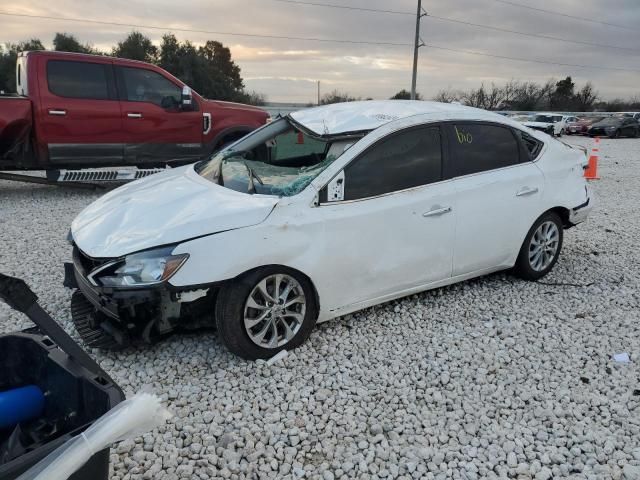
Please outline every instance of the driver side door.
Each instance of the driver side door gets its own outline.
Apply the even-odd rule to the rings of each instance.
[[[197,99],[193,98],[193,110],[184,110],[180,107],[182,88],[156,71],[147,68],[116,66],[116,74],[120,99],[122,122],[126,142],[124,151],[125,163],[132,165],[161,165],[167,162],[184,163],[194,162],[201,158],[204,152],[203,143],[203,121]]]

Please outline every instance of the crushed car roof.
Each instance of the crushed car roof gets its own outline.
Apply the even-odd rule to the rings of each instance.
[[[290,116],[294,121],[317,135],[324,136],[338,135],[355,132],[370,131],[390,122],[415,115],[430,114],[434,116],[434,120],[473,119],[490,121],[512,125],[520,125],[508,118],[498,114],[475,108],[454,104],[425,101],[395,100],[384,100],[380,101],[363,101],[332,104],[293,112]]]

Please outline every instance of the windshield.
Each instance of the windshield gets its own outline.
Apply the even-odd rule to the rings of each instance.
[[[536,115],[534,119],[535,122],[554,123],[556,123],[555,122],[552,116],[548,115]]]
[[[602,125],[617,125],[621,123],[622,118],[616,117],[608,117],[610,118],[605,118],[597,123],[601,124]]]
[[[305,189],[318,175],[345,152],[358,138],[333,140],[310,136],[296,128],[287,118],[282,118],[250,134],[231,147],[216,154],[209,160],[196,165],[196,171],[203,177],[212,182],[233,190],[241,192],[280,196],[293,196]]]

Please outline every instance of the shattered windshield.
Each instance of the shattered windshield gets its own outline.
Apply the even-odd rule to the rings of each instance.
[[[259,194],[281,196],[292,196],[301,192],[326,168],[359,139],[344,139],[334,140],[310,136],[296,128],[288,119],[282,118],[251,134],[232,146],[216,154],[209,160],[196,165],[196,170],[201,176],[214,183],[236,191],[252,194]]]

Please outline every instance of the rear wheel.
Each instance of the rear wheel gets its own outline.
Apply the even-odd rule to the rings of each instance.
[[[609,135],[611,139],[612,138],[619,138],[620,136],[620,130],[618,129],[613,132],[613,133]]]
[[[297,271],[282,267],[275,266],[261,268],[240,277],[224,286],[221,290],[216,303],[216,323],[221,340],[230,351],[246,359],[252,360],[269,358],[284,349],[290,350],[299,346],[308,338],[316,322],[318,311],[315,293],[310,281]]]
[[[514,272],[520,277],[527,280],[537,280],[549,273],[557,261],[562,247],[563,237],[563,226],[560,217],[554,212],[548,212],[539,217],[529,231],[520,250],[519,255],[514,268]]]

